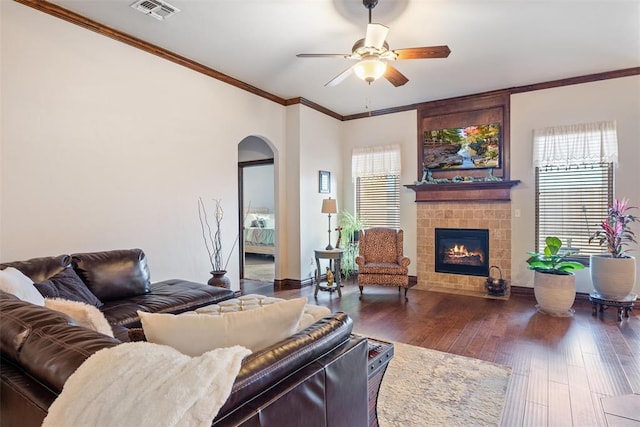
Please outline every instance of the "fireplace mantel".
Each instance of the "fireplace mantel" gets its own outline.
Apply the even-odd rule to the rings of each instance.
[[[410,185],[405,185],[405,187],[414,190],[416,194],[415,202],[455,201],[480,201],[493,200],[510,201],[510,191],[512,187],[519,184],[521,180],[510,180],[508,181],[493,181],[449,183]]]

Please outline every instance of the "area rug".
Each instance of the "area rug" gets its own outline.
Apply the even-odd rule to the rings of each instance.
[[[394,342],[394,357],[391,361],[384,376],[379,393],[377,410],[380,427],[435,426],[498,426],[504,405],[506,392],[512,368],[475,359]]]

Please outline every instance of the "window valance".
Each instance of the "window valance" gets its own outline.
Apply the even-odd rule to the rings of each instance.
[[[618,149],[616,125],[616,121],[603,121],[599,122],[552,127],[534,130],[533,159],[533,167],[553,166],[560,167],[566,167],[597,163],[612,163],[617,164],[618,158]]]
[[[354,148],[352,155],[352,178],[355,179],[362,177],[366,177],[384,175],[399,175],[401,171],[401,162],[400,145],[388,145],[386,146],[362,147]]]

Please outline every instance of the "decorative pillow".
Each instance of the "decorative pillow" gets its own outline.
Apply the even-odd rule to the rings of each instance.
[[[254,214],[248,213],[250,214],[246,214],[244,221],[244,227],[247,228],[252,227],[252,225],[253,221],[257,220],[257,216]]]
[[[8,267],[5,269],[0,271],[0,289],[17,297],[21,300],[29,302],[36,305],[43,306],[44,304],[44,298],[38,291],[34,285],[33,281],[18,270],[12,267]]]
[[[275,219],[273,214],[269,214],[264,217],[265,223],[265,227],[268,228],[275,228]]]
[[[251,222],[251,227],[258,228],[264,228],[265,226],[265,220],[263,219],[256,219]]]
[[[82,302],[62,299],[59,298],[55,299],[45,298],[44,303],[45,307],[65,314],[72,318],[80,325],[96,331],[105,335],[112,337],[114,336],[110,325],[102,313],[94,306]]]
[[[213,349],[238,345],[248,348],[255,352],[274,344],[294,334],[303,312],[306,302],[306,298],[298,298],[268,305],[262,308],[246,311],[226,313],[220,316],[215,316],[200,314],[191,314],[179,315],[156,313],[149,313],[138,311],[145,336],[149,342],[168,345],[187,355],[198,356]]]
[[[147,341],[142,328],[129,328],[128,331],[128,337],[130,342],[132,342]]]
[[[67,300],[83,302],[100,308],[103,304],[86,286],[72,268],[66,268],[47,280],[40,283],[36,283],[35,286],[40,293],[45,297],[50,298],[61,298]]]

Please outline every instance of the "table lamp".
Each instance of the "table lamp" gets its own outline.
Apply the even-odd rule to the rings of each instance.
[[[328,198],[323,200],[321,212],[328,215],[328,229],[329,243],[326,248],[326,250],[332,250],[334,249],[331,244],[331,214],[337,214],[337,204],[335,199]]]

